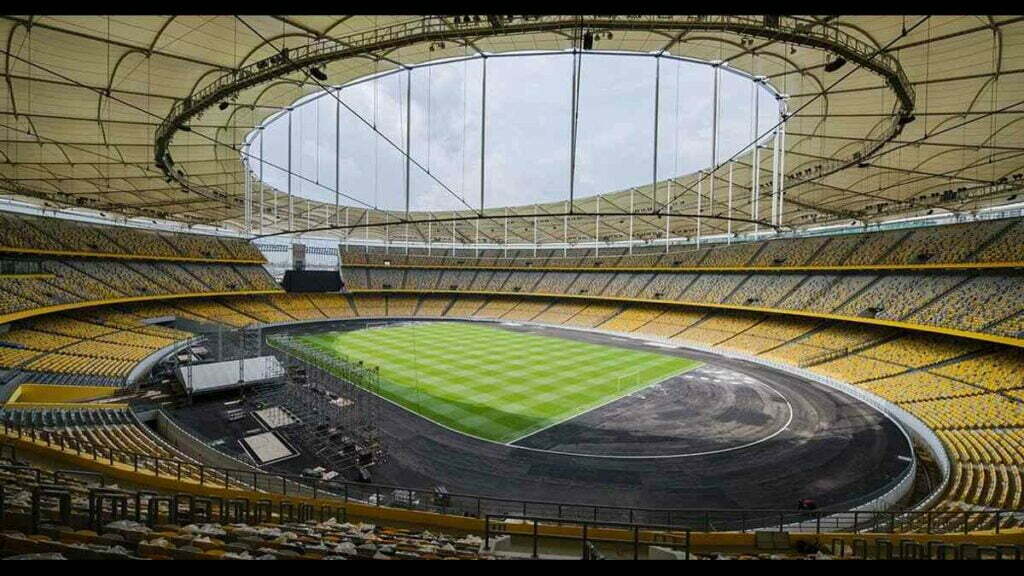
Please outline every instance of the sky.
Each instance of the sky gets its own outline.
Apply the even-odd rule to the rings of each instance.
[[[288,112],[269,118],[260,136],[251,139],[252,168],[268,185],[287,192],[288,188],[289,137],[291,131],[291,191],[296,196],[333,204],[338,181],[341,205],[404,211],[406,199],[406,123],[410,123],[409,209],[443,211],[480,208],[481,140],[483,60],[478,58],[420,67],[303,98]],[[579,198],[650,184],[654,176],[655,88],[657,84],[657,179],[664,180],[712,166],[713,67],[671,58],[591,52],[583,54],[581,62],[574,195]],[[487,59],[484,208],[568,200],[570,189],[572,71],[571,53],[492,57]],[[746,77],[724,69],[720,72],[718,157],[721,163],[752,141],[753,83]],[[778,121],[778,107],[773,94],[760,87],[758,120],[760,133]]]

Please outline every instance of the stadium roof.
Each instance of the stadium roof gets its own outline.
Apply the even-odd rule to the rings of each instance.
[[[263,233],[323,227],[339,223],[332,206],[296,201],[292,219],[283,205],[278,222],[246,220],[246,171],[238,153],[243,139],[260,121],[323,87],[309,72],[309,66],[322,66],[332,85],[396,67],[475,53],[570,49],[584,30],[615,33],[596,42],[594,50],[657,52],[714,61],[763,77],[787,97],[784,226],[791,227],[936,211],[956,211],[1016,202],[1024,155],[1024,16],[790,16],[776,21],[759,16],[587,16],[446,18],[413,16],[4,16],[0,17],[4,43],[4,96],[0,116],[0,188],[5,195],[53,206],[78,206],[133,216],[221,225]],[[426,221],[439,215],[351,211],[350,223],[390,224],[358,232],[358,237],[427,239]],[[540,214],[538,242],[562,242],[564,221],[560,204],[515,209],[529,224],[511,227],[509,242],[533,242],[533,215]],[[459,213],[458,236],[473,243],[478,223],[482,243],[504,239],[505,210],[489,210],[481,220],[470,210]],[[637,239],[664,235],[666,207],[653,198],[649,187],[633,192],[649,201],[637,203],[633,234]],[[671,236],[693,235],[698,197],[692,191],[672,204]],[[578,199],[568,223],[572,240],[593,239],[595,199]],[[716,234],[727,228],[722,200],[710,207],[703,198],[703,234]],[[624,240],[627,229],[621,218],[605,217],[601,224],[601,238]],[[628,212],[628,191],[609,191],[600,210]],[[673,183],[682,190],[695,191],[697,179],[725,181],[725,165],[712,176],[697,173]],[[749,163],[741,156],[732,166],[738,193],[749,190]],[[752,219],[747,204],[734,206],[736,222]],[[770,177],[770,160],[761,161],[762,183]],[[767,206],[758,219],[767,226]],[[832,70],[840,55],[846,64]]]

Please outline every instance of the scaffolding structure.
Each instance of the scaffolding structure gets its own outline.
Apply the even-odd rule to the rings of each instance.
[[[263,417],[264,422],[283,435],[305,454],[315,459],[321,467],[338,473],[356,468],[364,470],[382,462],[386,456],[378,424],[380,379],[378,370],[347,359],[315,350],[298,342],[289,335],[275,335],[267,339],[268,348],[287,370],[283,383],[262,385],[249,391],[247,404],[252,412],[277,407],[270,419]]]

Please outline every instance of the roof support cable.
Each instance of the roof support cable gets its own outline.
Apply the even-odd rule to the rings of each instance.
[[[673,121],[673,175],[679,175],[679,160],[681,155],[679,148],[679,110],[680,106],[679,95],[679,74],[681,66],[677,63],[675,70],[674,100]],[[670,249],[670,234],[673,186],[675,179],[670,177],[666,191],[666,200],[665,204],[666,208],[664,236],[665,236],[665,252],[668,253]]]
[[[463,118],[461,135],[460,150],[461,169],[459,193],[465,203],[466,169],[466,148],[468,124],[467,120],[468,88],[468,59],[463,59],[462,84],[462,118]],[[464,44],[464,56],[467,47]],[[428,67],[428,78],[430,72]]]
[[[425,173],[448,193],[453,196],[472,210],[472,206],[467,204],[448,186],[412,157],[398,144],[393,141],[379,130],[375,124],[368,121],[361,115],[330,90],[306,68],[301,68],[303,73],[307,79],[319,86],[325,93],[336,99],[357,118],[373,130],[378,136],[404,156],[409,156],[410,162]],[[279,49],[274,45],[239,15],[234,15],[238,20],[257,36],[276,51],[284,59],[292,61],[288,53]],[[375,58],[375,72],[379,62],[380,58]]]
[[[427,84],[426,123],[427,137],[426,172],[430,174],[431,167],[432,137],[432,76],[432,66],[427,66]]]
[[[652,197],[656,203],[657,199],[658,167],[658,150],[659,120],[660,88],[660,68],[661,58],[660,53],[655,56],[656,65],[655,69],[653,125],[652,184]],[[657,205],[651,207],[657,209]]]
[[[569,214],[573,213],[575,206],[575,181],[579,111],[582,65],[582,52],[578,49],[576,40],[574,40],[571,82],[571,110],[570,153]]]

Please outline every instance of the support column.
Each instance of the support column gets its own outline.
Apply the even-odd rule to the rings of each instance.
[[[709,208],[712,214],[714,214],[714,206],[715,176],[718,166],[718,132],[719,100],[720,66],[713,66],[713,91],[712,98],[713,106],[711,143],[712,159],[709,186]]]
[[[485,199],[485,154],[486,132],[486,98],[487,92],[486,88],[487,66],[487,56],[482,56],[481,113],[481,125],[480,166],[480,214],[483,214]],[[476,232],[479,233],[479,225]]]
[[[633,244],[635,203],[634,200],[635,189],[630,189],[630,213],[629,228],[628,249],[628,253],[631,254],[633,253]]]
[[[777,225],[778,213],[778,152],[779,136],[777,128],[773,133],[772,144],[772,183],[771,188],[772,194],[771,217],[771,221],[773,225]]]
[[[778,226],[783,226],[784,210],[785,184],[785,122],[780,127],[779,162],[779,176],[780,180],[779,187],[779,207]],[[783,111],[783,116],[785,119],[785,111]]]
[[[666,204],[667,208],[665,218],[665,249],[666,255],[669,251],[670,239],[670,227],[672,207],[672,181],[670,179],[666,197]]]
[[[700,249],[701,231],[701,219],[702,197],[702,191],[703,171],[698,172],[697,195],[697,203],[696,226],[696,247]]]
[[[410,177],[411,159],[411,68],[407,70],[406,112],[405,170],[405,210],[406,220],[409,216],[410,204],[410,191],[411,181]],[[406,240],[408,244],[408,238]]]
[[[259,218],[259,231],[262,236],[264,227],[264,196],[263,173],[263,164],[264,166],[263,157],[263,128],[261,124],[259,128],[260,148],[259,183],[260,181]]]
[[[247,165],[244,171],[243,192],[244,196],[243,207],[244,217],[243,215],[244,226],[244,230],[247,235],[252,233],[252,183],[251,172]]]
[[[759,171],[760,158],[759,137],[759,106],[760,82],[756,80],[753,86],[754,91],[753,124],[753,136],[754,144],[752,152],[751,171],[751,194],[752,212],[754,223],[754,227],[753,231],[756,238],[759,227],[759,196],[760,192]]]
[[[571,211],[574,203],[575,164],[576,158],[576,144],[578,109],[578,104],[577,61],[582,57],[576,51],[574,46],[571,80],[571,97],[570,120],[570,154],[569,195],[569,207],[566,212]]]
[[[289,214],[289,232],[294,231],[294,205],[292,191],[292,110],[288,110],[288,151],[287,174],[287,187]]]
[[[596,207],[595,230],[595,257],[599,255],[600,235],[599,229],[600,223],[600,216],[601,196],[597,196],[596,201]]]
[[[732,220],[733,198],[733,175],[734,163],[729,164],[728,182],[727,221],[727,244],[731,244],[732,234]]]
[[[660,81],[660,56],[655,56],[656,68],[654,92],[654,119],[653,142],[652,197],[656,202],[657,194],[658,170],[658,146],[659,124]]]
[[[486,88],[487,66],[487,61],[486,56],[482,56],[481,108],[481,134],[480,157],[480,211],[479,216],[483,216],[485,201],[485,160],[486,126],[486,98],[487,92]],[[479,235],[480,219],[476,218],[475,256],[479,257]]]
[[[340,189],[341,173],[340,122],[341,118],[340,113],[341,108],[340,101],[340,88],[336,94],[335,103],[336,101],[336,116],[335,120],[336,138],[335,146],[336,164],[335,191],[335,225],[337,226],[339,222]],[[346,210],[346,226],[347,224],[347,208]],[[348,233],[346,229],[346,238]]]

